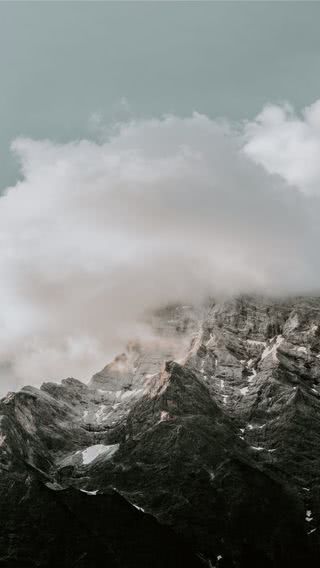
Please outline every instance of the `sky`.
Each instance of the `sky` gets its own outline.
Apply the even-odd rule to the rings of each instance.
[[[288,100],[299,109],[315,101],[320,92],[319,57],[319,35],[320,3],[316,2],[33,2],[2,2],[0,6],[0,189],[14,182],[18,174],[17,165],[9,150],[11,141],[17,137],[48,138],[59,141],[97,136],[96,122],[99,116],[108,124],[131,113],[136,117],[158,117],[165,113],[187,116],[196,111],[212,117],[226,116],[230,119],[253,118],[267,102],[279,103]]]
[[[320,3],[262,2],[193,3],[1,2],[0,7],[0,174],[2,194],[0,205],[0,392],[27,384],[73,376],[86,381],[131,339],[155,340],[146,323],[146,313],[172,302],[197,303],[208,297],[252,293],[282,295],[320,292],[320,263],[318,247],[320,240],[320,78],[319,74],[320,42],[318,30]]]

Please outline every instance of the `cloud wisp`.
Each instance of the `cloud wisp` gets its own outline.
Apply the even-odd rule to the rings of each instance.
[[[170,116],[160,119],[133,121],[121,125],[105,142],[79,141],[60,145],[47,140],[17,139],[11,145],[21,164],[21,180],[0,198],[0,298],[0,379],[4,389],[72,375],[84,379],[104,364],[109,357],[133,337],[145,334],[144,316],[146,312],[172,302],[197,302],[209,295],[248,293],[287,294],[320,292],[320,259],[318,253],[320,238],[320,101],[297,116],[289,105],[266,107],[254,121],[236,125],[195,114],[189,118]]]

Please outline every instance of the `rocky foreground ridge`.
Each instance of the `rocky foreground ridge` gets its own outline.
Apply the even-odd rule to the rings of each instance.
[[[147,348],[134,344],[85,384],[70,377],[59,384],[44,383],[41,388],[27,387],[16,393],[10,393],[0,402],[0,566],[17,567],[170,567],[203,566],[225,568],[317,566],[320,549],[320,298],[293,298],[284,301],[242,297],[229,301],[209,304],[201,309],[185,306],[167,308],[156,315],[154,323],[159,339]]]

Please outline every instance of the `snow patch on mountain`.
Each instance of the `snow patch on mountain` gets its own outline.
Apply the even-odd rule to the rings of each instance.
[[[103,454],[105,458],[111,458],[115,454],[119,447],[119,444],[108,445],[98,444],[89,446],[89,447],[82,451],[82,456],[83,464],[86,465],[93,461],[99,456]]]

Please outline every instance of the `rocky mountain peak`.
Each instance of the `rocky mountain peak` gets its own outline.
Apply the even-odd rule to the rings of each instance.
[[[25,387],[18,393],[9,393],[0,403],[0,430],[1,505],[8,515],[8,527],[2,526],[0,545],[4,565],[23,567],[22,558],[28,558],[29,565],[50,566],[50,559],[31,546],[30,533],[21,519],[21,503],[30,527],[50,511],[67,527],[66,509],[73,518],[81,509],[84,549],[73,534],[69,543],[74,564],[68,564],[66,546],[60,545],[61,566],[131,566],[128,554],[119,554],[120,526],[139,515],[141,528],[151,535],[144,560],[135,550],[133,555],[139,566],[148,566],[162,529],[169,556],[158,566],[199,565],[245,568],[259,565],[267,567],[297,566],[304,562],[315,567],[320,543],[320,298],[272,299],[245,296],[221,302],[209,301],[200,307],[172,306],[158,311],[153,318],[153,334],[145,344],[134,342],[86,384],[72,378],[63,380],[60,384],[44,383],[41,388]],[[98,516],[107,527],[105,535],[90,532],[91,516]],[[182,564],[170,552],[173,541],[179,551],[189,551]],[[57,528],[51,523],[45,528],[48,539],[57,540]],[[117,504],[121,513],[115,515],[117,529],[106,520]],[[133,545],[127,533],[122,534],[122,545],[126,551]],[[104,549],[108,550],[108,563],[101,564]],[[91,552],[99,539],[96,556]]]

